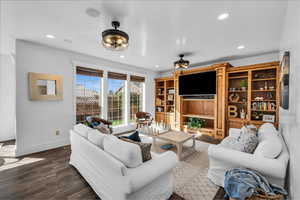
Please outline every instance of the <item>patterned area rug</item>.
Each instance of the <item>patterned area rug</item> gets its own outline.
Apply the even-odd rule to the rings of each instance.
[[[191,142],[187,142],[183,149],[183,156],[185,157],[173,171],[175,181],[175,193],[181,197],[186,200],[213,200],[219,188],[215,185],[207,178],[208,166],[209,166],[208,159],[207,149],[210,144],[200,141],[196,141],[196,146],[194,150],[189,147],[192,145]],[[165,143],[158,140],[158,146],[152,150],[159,153],[165,151],[158,147]],[[176,151],[176,147],[170,150]]]

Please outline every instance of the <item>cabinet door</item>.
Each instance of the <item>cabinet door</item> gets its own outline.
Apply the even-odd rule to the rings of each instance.
[[[169,113],[165,113],[164,123],[169,124],[170,124],[170,114]]]
[[[239,128],[239,129],[243,127],[243,122],[241,121],[233,121],[229,120],[228,123],[228,128]]]
[[[156,113],[155,116],[155,121],[158,122],[164,122],[165,120],[164,113]]]

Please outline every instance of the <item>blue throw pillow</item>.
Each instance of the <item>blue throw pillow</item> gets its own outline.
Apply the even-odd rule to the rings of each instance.
[[[94,122],[96,121],[92,122],[91,124],[93,128],[101,124],[98,122]]]
[[[136,142],[141,142],[141,140],[139,136],[139,132],[137,131],[134,132],[134,133],[128,136],[122,136],[119,138],[126,138]]]

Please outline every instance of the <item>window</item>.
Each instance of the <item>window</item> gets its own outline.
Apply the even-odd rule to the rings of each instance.
[[[143,77],[133,76],[131,76],[130,79],[130,118],[130,122],[136,121],[135,120],[135,115],[138,111],[139,112],[143,111],[143,95],[144,79]]]
[[[85,68],[81,67],[77,67],[76,70],[76,122],[79,123],[85,121],[86,117],[89,116],[100,116],[101,114],[101,79],[103,75],[103,71]]]
[[[108,72],[108,96],[107,94],[108,102],[108,120],[111,121],[113,126],[120,125],[124,124],[125,120],[124,119],[125,115],[124,111],[125,103],[125,82],[127,78],[127,75],[112,72]]]

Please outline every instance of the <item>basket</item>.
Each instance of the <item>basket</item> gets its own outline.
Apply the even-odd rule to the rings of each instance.
[[[261,190],[257,190],[258,194],[254,194],[250,197],[246,199],[249,200],[284,200],[284,199],[283,195],[278,194],[274,195],[269,195],[264,192]],[[236,199],[230,198],[230,200],[238,200]]]

